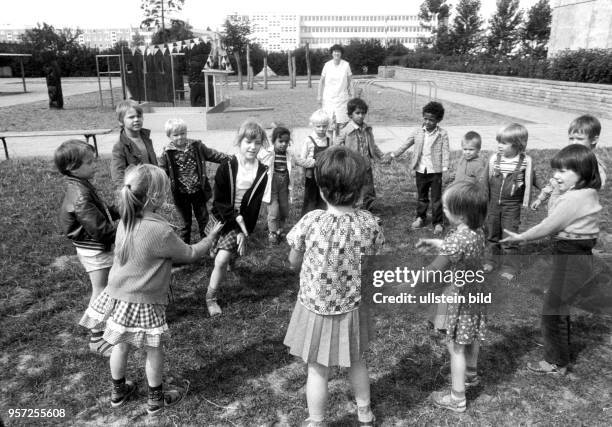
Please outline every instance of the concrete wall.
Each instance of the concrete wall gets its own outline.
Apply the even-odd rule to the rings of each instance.
[[[612,85],[578,83],[536,79],[486,75],[397,67],[387,67],[388,74],[393,70],[395,79],[416,80],[430,80],[435,82],[440,89],[448,90],[510,101],[518,102],[543,107],[553,107],[580,113],[589,113],[606,118],[612,118]],[[379,77],[383,78],[384,68],[379,67]]]
[[[551,33],[548,46],[548,56],[553,56],[561,51],[566,49],[575,50],[583,48],[591,49],[596,48],[608,49],[612,48],[612,0],[556,0],[551,3],[552,11]]]

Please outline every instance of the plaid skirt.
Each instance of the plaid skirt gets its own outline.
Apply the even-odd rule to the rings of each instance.
[[[170,336],[166,321],[165,304],[131,303],[113,298],[103,291],[87,309],[79,324],[89,329],[104,329],[103,339],[113,345],[125,342],[137,348],[141,348],[145,346],[158,347],[162,346],[162,338]]]
[[[237,239],[238,231],[233,229],[228,232],[220,235],[214,243],[210,251],[211,255],[212,256],[216,255],[218,251],[222,249],[233,253],[237,253],[238,247]]]
[[[288,328],[284,343],[289,349],[290,354],[302,358],[306,363],[315,362],[325,366],[333,366],[350,367],[352,363],[362,360],[368,348],[369,342],[374,336],[368,307],[363,305],[347,313],[335,315],[321,315],[308,310],[298,301],[293,312]]]

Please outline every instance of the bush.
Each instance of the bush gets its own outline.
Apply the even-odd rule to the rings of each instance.
[[[612,51],[600,49],[588,50],[584,49],[576,51],[566,51],[557,56],[547,59],[538,59],[527,56],[499,57],[484,54],[464,55],[444,55],[427,50],[421,50],[401,55],[388,56],[384,61],[385,65],[396,65],[404,67],[482,74],[523,77],[580,82],[612,84]]]

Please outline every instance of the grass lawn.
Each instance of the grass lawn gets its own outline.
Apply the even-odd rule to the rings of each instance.
[[[265,208],[261,214],[257,233],[248,255],[238,261],[220,291],[220,301],[225,315],[212,319],[207,317],[204,296],[213,264],[209,258],[179,271],[172,280],[173,300],[167,311],[172,336],[167,347],[166,378],[190,378],[192,390],[178,408],[168,410],[155,422],[145,416],[146,388],[143,352],[130,355],[127,376],[139,383],[138,398],[119,410],[110,410],[108,360],[87,352],[87,331],[76,325],[87,305],[91,287],[69,241],[60,235],[56,218],[62,197],[62,180],[49,160],[13,160],[0,163],[0,198],[2,205],[0,275],[0,319],[2,323],[0,369],[0,417],[10,425],[102,425],[296,425],[307,415],[304,389],[306,377],[305,365],[288,354],[282,343],[298,289],[298,275],[288,269],[285,260],[289,251],[286,243],[269,248],[264,228]],[[524,367],[526,361],[541,359],[541,348],[536,347],[542,287],[550,274],[536,257],[507,288],[505,310],[496,310],[490,317],[490,342],[482,349],[479,367],[483,384],[468,392],[468,411],[460,415],[434,409],[426,400],[431,391],[447,387],[448,359],[445,348],[424,329],[424,310],[386,307],[375,315],[376,336],[368,354],[374,411],[382,425],[609,425],[612,418],[612,319],[581,312],[574,316],[574,370],[565,378],[531,376]],[[403,159],[392,167],[376,170],[379,214],[383,221],[387,242],[386,252],[409,264],[416,239],[432,234],[430,229],[407,233],[416,206],[414,182]],[[334,369],[331,376],[328,415],[332,425],[352,425],[355,409],[346,370]],[[8,408],[65,409],[65,418],[38,420],[9,418]],[[112,199],[108,157],[98,161],[95,185],[107,200]],[[537,167],[544,172],[552,151],[532,151]],[[612,192],[610,184],[601,195],[605,219],[609,218]],[[534,224],[544,216],[544,211],[524,214],[524,225]],[[546,244],[527,247],[525,252],[547,253]],[[296,222],[302,203],[292,205],[290,223]],[[294,201],[302,198],[302,179],[297,177]],[[178,220],[170,205],[163,212],[172,222]]]

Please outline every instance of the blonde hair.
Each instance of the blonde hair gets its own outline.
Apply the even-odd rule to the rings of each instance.
[[[139,116],[143,117],[143,110],[138,103],[132,100],[124,100],[119,103],[116,108],[116,112],[118,121],[123,125],[123,123],[126,113],[131,109],[135,110]]]
[[[264,148],[269,148],[269,141],[265,131],[260,124],[253,120],[246,120],[240,127],[234,141],[234,146],[239,146],[241,142],[244,138],[251,139],[261,139]]]
[[[124,185],[120,191],[119,199],[121,220],[125,229],[125,233],[123,241],[117,243],[117,252],[120,265],[124,265],[129,257],[133,239],[132,235],[137,224],[147,206],[160,207],[165,201],[170,188],[170,182],[165,172],[160,168],[156,166],[148,164],[141,164],[127,169],[124,180]]]
[[[166,136],[169,137],[172,133],[177,132],[186,132],[187,130],[187,126],[184,120],[179,118],[177,119],[169,119],[165,124],[165,128]]]
[[[519,153],[524,152],[527,146],[528,136],[528,132],[526,128],[522,125],[517,123],[511,123],[498,131],[496,136],[496,140],[501,143],[510,143]]]
[[[310,117],[310,125],[313,126],[316,124],[325,124],[329,125],[331,121],[330,117],[329,116],[326,111],[322,109],[319,109],[312,113]]]

